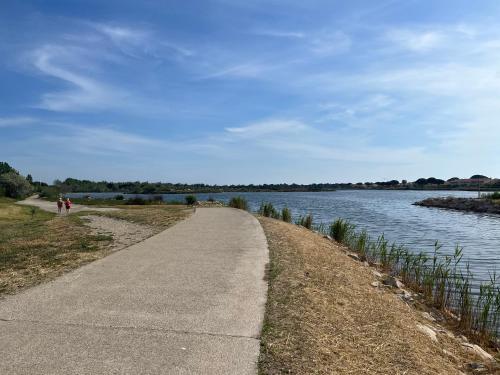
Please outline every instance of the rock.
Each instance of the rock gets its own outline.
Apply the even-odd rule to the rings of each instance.
[[[404,287],[404,285],[401,281],[394,277],[390,276],[383,280],[383,284],[388,286],[400,289]]]
[[[368,262],[366,261],[364,261],[363,264],[365,267],[369,267],[370,266]]]
[[[464,343],[468,343],[468,341],[467,337],[463,336],[465,335],[462,335],[458,336],[459,340],[463,342]]]
[[[422,316],[426,319],[432,322],[435,322],[436,320],[430,313],[426,312],[422,312]]]
[[[428,336],[429,336],[430,339],[435,342],[439,342],[438,341],[436,333],[431,327],[418,323],[417,325],[417,329]]]
[[[475,374],[487,373],[488,371],[487,367],[483,364],[479,363],[472,362],[474,363],[469,363],[467,364],[467,368]]]
[[[357,261],[360,261],[360,259],[358,255],[353,253],[348,253],[348,256],[353,259]]]
[[[372,270],[372,274],[377,277],[380,278],[382,277],[382,274],[379,272],[375,270]]]
[[[462,343],[462,346],[465,348],[470,352],[475,354],[483,360],[486,361],[494,361],[494,360],[493,356],[488,353],[478,345],[467,343]]]
[[[329,235],[325,235],[322,237],[331,241],[333,241],[333,238]]]
[[[371,286],[378,288],[380,285],[381,284],[377,281],[373,282],[372,281]]]

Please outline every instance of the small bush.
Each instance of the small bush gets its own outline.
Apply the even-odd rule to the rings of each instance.
[[[277,219],[281,218],[279,213],[274,207],[271,203],[266,203],[262,202],[258,213],[263,216],[267,217],[271,217]]]
[[[248,210],[248,204],[246,199],[240,196],[238,196],[230,199],[229,203],[229,207],[231,207],[244,210]]]
[[[212,203],[216,201],[215,200],[212,196],[209,196],[207,200],[207,201]]]
[[[296,221],[295,223],[308,229],[312,229],[313,225],[313,218],[311,214],[309,214],[305,216],[300,216]]]
[[[331,224],[330,229],[330,233],[331,237],[335,239],[337,242],[345,244],[349,239],[354,229],[354,225],[350,224],[349,222],[342,219],[338,219],[333,223]]]
[[[152,197],[152,201],[157,204],[163,203],[163,196],[161,195],[155,195]]]
[[[187,205],[194,205],[197,201],[197,200],[196,196],[192,195],[188,195],[186,196],[185,197],[185,201]]]
[[[291,210],[288,208],[286,207],[282,209],[281,214],[281,219],[286,222],[291,223],[292,219]]]
[[[115,198],[115,200],[123,201],[124,200],[124,196],[122,195],[116,195]]]
[[[492,200],[500,200],[500,192],[493,192],[495,193],[483,194],[482,197],[484,198]]]
[[[127,205],[145,205],[149,202],[148,201],[140,197],[133,197],[135,198],[128,199],[126,202]]]

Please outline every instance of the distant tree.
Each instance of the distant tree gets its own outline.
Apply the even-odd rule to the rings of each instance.
[[[409,182],[406,180],[402,180],[401,184],[402,183],[404,185],[405,185]]]
[[[28,181],[22,176],[12,171],[7,173],[0,175],[0,190],[2,190],[6,196],[14,198],[22,198],[28,196],[32,191],[32,187]]]
[[[6,162],[0,162],[0,175],[3,174],[11,172],[18,174],[18,171],[13,168]]]
[[[415,183],[415,184],[419,185],[423,185],[427,184],[427,179],[425,178],[420,178],[416,180]]]
[[[441,179],[433,178],[435,177],[431,177],[427,179],[427,184],[434,184],[439,185],[444,184],[445,181]]]
[[[456,181],[461,179],[457,177],[453,177],[451,178],[446,181],[451,182]]]
[[[33,184],[33,179],[31,175],[32,174],[29,174],[26,176],[26,180],[31,184]]]
[[[485,179],[489,178],[487,176],[476,174],[478,175],[474,175],[469,178],[471,179]]]

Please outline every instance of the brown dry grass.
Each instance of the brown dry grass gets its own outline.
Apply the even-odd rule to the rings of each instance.
[[[419,313],[404,303],[392,292],[370,286],[376,279],[370,268],[349,258],[339,246],[304,228],[267,218],[259,218],[268,239],[270,255],[269,290],[265,321],[262,334],[262,342],[259,369],[262,374],[451,374],[466,373],[465,364],[479,360],[465,353],[457,339],[438,333],[439,343],[435,343],[416,328],[417,322],[430,325]],[[443,349],[452,354],[444,354]]]
[[[0,199],[0,294],[13,294],[20,290],[54,278],[68,271],[105,256],[111,252],[110,248],[113,238],[108,235],[96,235],[90,227],[86,226],[77,213],[67,216],[59,216],[39,210],[32,216],[30,207],[23,207],[15,205],[13,200]],[[118,212],[108,212],[107,216],[123,219],[149,225],[153,228],[154,233],[174,224],[189,215],[189,211],[182,207],[128,207]],[[88,215],[90,212],[83,212],[82,215]]]
[[[194,210],[183,205],[150,205],[146,206],[128,206],[120,207],[119,211],[99,212],[94,214],[128,221],[149,226],[153,228],[156,233],[160,232],[191,215]]]

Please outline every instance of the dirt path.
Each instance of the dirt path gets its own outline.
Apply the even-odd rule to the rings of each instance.
[[[185,374],[256,374],[260,343],[259,339],[266,297],[265,266],[268,261],[267,242],[261,226],[255,218],[245,211],[227,208],[199,208],[193,216],[150,238],[69,273],[51,282],[30,289],[0,301],[0,373],[5,374]]]
[[[56,202],[52,202],[41,199],[37,196],[32,196],[22,201],[16,202],[17,204],[30,206],[34,206],[46,211],[54,213],[58,213]],[[117,208],[106,208],[90,207],[82,205],[77,204],[73,204],[70,212],[91,211],[117,211]],[[63,213],[66,211],[63,207]]]

